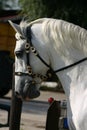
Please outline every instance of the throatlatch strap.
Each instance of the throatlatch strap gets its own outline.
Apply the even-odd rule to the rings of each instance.
[[[57,70],[54,70],[55,73],[65,70],[79,64],[87,60],[87,56],[86,58],[84,58],[78,61],[67,66],[61,68]]]

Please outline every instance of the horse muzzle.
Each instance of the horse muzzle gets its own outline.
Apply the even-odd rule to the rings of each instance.
[[[17,97],[24,99],[22,100],[27,100],[31,99],[36,98],[39,96],[40,96],[40,92],[37,88],[34,82],[26,80],[25,83],[24,87],[21,87],[21,89],[18,89],[20,90],[15,92]]]

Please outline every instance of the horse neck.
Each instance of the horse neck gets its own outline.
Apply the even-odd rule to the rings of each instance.
[[[50,63],[52,68],[54,69],[52,70],[56,70],[60,68],[71,64],[76,62],[76,61],[80,60],[85,57],[83,52],[80,51],[82,50],[77,50],[75,47],[74,49],[71,45],[68,49],[66,45],[63,49],[59,49],[57,45],[59,43],[57,43],[50,41],[46,43],[44,42],[46,41],[42,39],[44,39],[42,35],[41,34],[42,33],[39,33],[39,36],[38,33],[39,32],[41,32],[41,24],[36,25],[32,26],[33,36],[34,37],[32,41],[32,42],[37,50],[39,49],[40,55],[43,56],[44,56],[44,58],[49,65],[49,61],[52,63]],[[85,88],[85,83],[83,78],[85,78],[87,79],[86,73],[85,69],[86,71],[87,64],[86,66],[86,61],[78,65],[68,69],[60,72],[58,73],[57,74],[57,75],[59,78],[61,82],[67,96],[69,97],[71,89],[73,89],[74,90],[79,88],[81,86],[78,84],[82,84],[83,88]],[[61,47],[63,46],[60,43]],[[85,73],[85,77],[84,76]]]
[[[61,82],[67,96],[69,97],[71,89],[72,91],[73,89],[73,92],[79,89],[80,89],[81,86],[79,85],[82,85],[82,90],[84,87],[84,90],[87,85],[86,84],[87,76],[86,71],[87,67],[87,63],[86,61],[80,64],[67,69],[63,71],[57,73],[57,75],[59,78]],[[60,68],[71,64],[76,62],[77,61],[82,59],[83,57],[84,59],[84,54],[77,53],[79,52],[77,51],[73,51],[73,55],[71,51],[71,54],[69,56],[65,57],[61,55],[60,54],[57,50],[54,50],[56,49],[52,47],[50,50],[51,51],[51,55],[52,67],[55,71],[56,70]],[[75,58],[72,57],[76,56],[75,57]]]

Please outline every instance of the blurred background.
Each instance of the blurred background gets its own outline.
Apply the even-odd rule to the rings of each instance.
[[[32,20],[42,17],[47,17],[61,19],[66,20],[73,23],[77,24],[85,28],[87,28],[87,5],[85,0],[50,0],[52,1],[48,0],[19,0],[20,4],[21,4],[22,12],[25,16],[26,13],[31,21]]]

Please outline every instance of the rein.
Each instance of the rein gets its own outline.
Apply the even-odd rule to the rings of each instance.
[[[67,69],[77,65],[87,60],[87,56],[86,58],[84,58],[76,62],[66,66],[54,71],[56,73],[58,73],[59,72]]]
[[[65,70],[72,67],[77,65],[87,60],[87,57],[80,60],[76,62],[71,64],[64,67],[62,67],[56,70],[53,70],[50,65],[47,64],[43,58],[39,55],[37,51],[33,46],[31,40],[32,36],[31,38],[31,27],[28,27],[26,33],[29,37],[27,39],[27,44],[26,42],[25,47],[27,62],[27,67],[28,73],[19,72],[15,72],[15,75],[21,76],[25,75],[26,76],[31,76],[32,78],[36,78],[37,77],[41,79],[42,81],[46,81],[48,79],[52,77],[52,75]],[[30,51],[36,55],[34,56],[36,56],[42,61],[40,62],[44,62],[42,63],[47,66],[49,69],[46,75],[45,76],[40,74],[34,74],[31,67],[30,63],[29,59],[30,61],[29,54]]]

